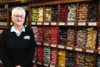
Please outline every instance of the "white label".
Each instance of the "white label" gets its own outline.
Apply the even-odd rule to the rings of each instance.
[[[41,62],[37,62],[37,64],[41,65]]]
[[[95,22],[90,22],[89,21],[88,26],[97,26],[97,23]]]
[[[100,55],[100,50],[99,53]]]
[[[8,8],[8,4],[5,4],[5,8]]]
[[[4,30],[0,30],[0,33],[4,32],[2,31]]]
[[[39,45],[41,45],[41,43],[39,42],[36,43]]]
[[[68,25],[74,25],[74,22],[68,22]]]
[[[32,62],[35,63],[34,59]]]
[[[48,66],[48,64],[44,64],[44,66]]]
[[[42,23],[37,23],[37,25],[42,25]]]
[[[78,51],[82,51],[82,49],[81,48],[77,48],[74,50]]]
[[[59,25],[65,25],[65,23],[64,22],[60,22]]]
[[[45,24],[44,22],[44,25],[48,25],[50,24],[46,22]]]
[[[95,51],[87,49],[86,52],[93,53]]]
[[[57,45],[55,44],[51,44],[51,47],[57,47]]]
[[[64,46],[62,45],[58,45],[58,48],[64,48]]]
[[[78,25],[81,26],[85,26],[87,24],[84,22],[79,22]]]
[[[33,22],[30,24],[35,25],[36,25],[36,22]]]
[[[44,43],[45,46],[49,46],[49,44],[48,43]]]
[[[55,65],[50,64],[50,67],[55,67]]]
[[[100,50],[100,46],[99,45],[98,50]],[[100,36],[100,35],[99,34],[99,36]],[[100,41],[100,40],[99,39],[99,41]]]
[[[53,23],[50,24],[52,25],[57,25],[57,23],[55,22]]]
[[[71,47],[66,47],[66,49],[70,50],[74,49]]]

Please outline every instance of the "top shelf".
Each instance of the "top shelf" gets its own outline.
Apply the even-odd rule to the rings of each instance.
[[[70,3],[83,2],[88,2],[93,0],[57,0],[59,1],[55,0],[50,2],[37,3],[31,4],[31,6],[38,6],[51,5],[62,4],[66,3]]]

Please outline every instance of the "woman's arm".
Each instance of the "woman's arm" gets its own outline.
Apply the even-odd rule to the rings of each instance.
[[[35,52],[36,44],[33,32],[32,30],[28,32],[30,32],[30,41],[31,41],[29,45],[31,45],[30,51],[26,58],[24,60],[21,65],[22,67],[28,64],[29,62],[31,63],[34,56]],[[30,61],[30,60],[31,60],[31,61]]]
[[[5,31],[3,31],[0,38],[0,58],[2,61],[4,65],[4,67],[12,67],[12,65],[6,54],[5,50],[6,40],[6,36],[7,32]]]

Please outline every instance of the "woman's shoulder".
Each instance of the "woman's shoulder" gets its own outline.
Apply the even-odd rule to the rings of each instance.
[[[28,27],[25,27],[25,31],[28,32],[32,32],[32,28]]]
[[[2,31],[6,33],[10,32],[11,27],[7,27],[9,28],[6,28]]]
[[[7,36],[5,35],[9,35],[10,29],[11,27],[7,28],[5,28],[2,33],[2,35]]]

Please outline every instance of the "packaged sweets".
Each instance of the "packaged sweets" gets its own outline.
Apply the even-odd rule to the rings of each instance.
[[[65,60],[66,62],[66,51],[64,50],[59,50],[58,55],[58,67],[65,67],[66,65]]]

